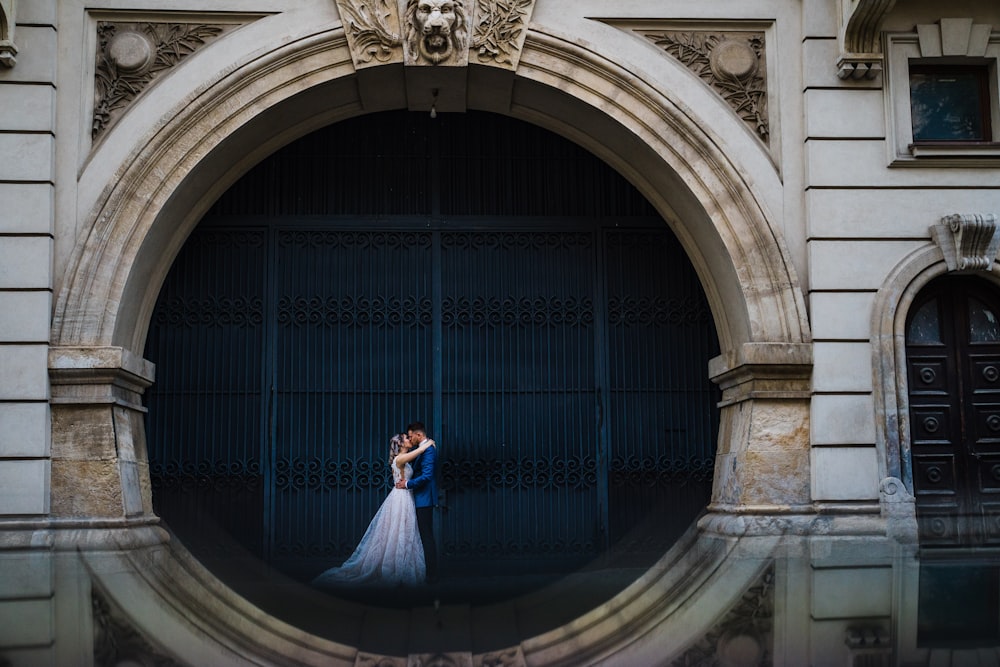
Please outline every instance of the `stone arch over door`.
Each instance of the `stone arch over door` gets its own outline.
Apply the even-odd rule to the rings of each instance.
[[[339,23],[305,20],[293,11],[248,25],[188,60],[204,59],[200,71],[214,73],[203,80],[168,79],[135,104],[94,150],[80,176],[80,235],[57,291],[50,358],[53,401],[53,515],[84,520],[89,527],[124,529],[122,547],[160,541],[150,503],[140,398],[155,371],[139,357],[160,285],[182,243],[214,200],[247,169],[287,142],[319,127],[373,110],[362,105],[344,32]],[[710,529],[746,532],[745,514],[809,514],[808,394],[811,363],[810,335],[801,290],[777,223],[767,205],[768,175],[753,183],[721,148],[714,131],[661,80],[621,61],[632,47],[637,63],[645,56],[642,45],[626,46],[607,56],[572,39],[534,28],[529,31],[503,112],[553,130],[585,146],[625,175],[660,212],[690,255],[709,299],[723,352],[708,369],[724,391]],[[587,629],[568,627],[536,642],[531,650],[560,652],[561,642],[599,653],[630,641],[614,618],[625,604],[637,619],[664,599],[637,595],[598,611]],[[184,598],[195,618],[219,615],[219,604],[255,623],[260,615],[236,601],[195,564],[176,557],[149,569],[147,585],[162,591],[167,578],[187,577],[187,590],[214,588],[211,601]],[[84,419],[93,425],[101,443],[80,442],[74,429]],[[470,78],[470,100],[486,92],[487,80]],[[282,641],[300,644],[299,634],[282,631]],[[678,67],[666,66],[668,76],[687,81]],[[659,571],[651,577],[667,587],[672,579]],[[762,151],[748,134],[745,152]],[[248,637],[253,631],[243,625],[233,632]],[[594,644],[581,647],[581,631]],[[496,111],[496,102],[483,102],[483,108]],[[285,38],[270,46],[273,33]]]
[[[872,323],[872,363],[875,413],[876,445],[879,451],[881,494],[884,512],[890,519],[888,533],[904,539],[917,540],[917,532],[911,449],[912,439],[910,424],[910,389],[907,375],[906,326],[911,307],[922,291],[934,281],[955,271],[963,253],[949,249],[950,239],[936,234],[937,245],[928,245],[916,250],[900,261],[888,275],[875,300]],[[995,287],[1000,286],[1000,268],[994,261],[996,248],[975,274]],[[943,234],[945,225],[937,225],[937,231]]]

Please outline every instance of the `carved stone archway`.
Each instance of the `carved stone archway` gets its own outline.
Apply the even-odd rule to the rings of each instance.
[[[977,272],[984,278],[1000,286],[1000,266],[995,262],[1000,235],[994,214],[964,215],[954,214],[929,227],[934,243],[921,247],[902,259],[889,274],[878,293],[873,308],[872,331],[872,348],[876,441],[879,457],[883,513],[889,519],[888,534],[902,541],[916,540],[915,511],[910,453],[909,392],[906,368],[906,318],[914,299],[933,279],[955,272]]]
[[[177,77],[151,90],[122,117],[96,147],[80,177],[81,235],[57,291],[50,358],[53,409],[52,516],[79,531],[147,526],[155,521],[150,500],[140,399],[155,373],[140,357],[158,290],[180,246],[207,209],[231,183],[270,152],[318,127],[377,109],[378,99],[365,96],[366,78],[360,77],[341,23],[307,23],[293,12],[240,28],[201,70],[214,74],[189,84]],[[748,531],[745,521],[727,522],[727,516],[810,514],[808,408],[811,349],[803,296],[779,229],[763,202],[766,198],[722,150],[711,129],[665,86],[635,73],[642,71],[557,33],[536,29],[527,32],[516,70],[497,94],[495,72],[469,69],[467,106],[501,112],[544,126],[582,144],[627,176],[662,214],[690,255],[710,302],[723,351],[708,370],[724,390],[711,529]],[[260,647],[259,615],[173,548],[125,578],[167,596],[166,581],[182,581],[171,595],[196,618],[240,617],[226,632]],[[522,650],[581,655],[605,654],[632,641],[619,635],[622,604],[638,620],[664,604],[663,598],[634,590],[627,599],[596,611],[587,629],[569,627],[522,645]],[[371,76],[412,83],[404,63],[391,63],[372,69]],[[323,649],[282,628],[284,638],[317,653]],[[649,577],[667,587],[681,569],[669,575],[660,569]],[[689,555],[673,559],[692,569],[704,565]],[[285,37],[273,46],[267,39],[276,31]],[[199,600],[199,589],[211,589],[213,595]],[[381,100],[389,109],[399,101]]]

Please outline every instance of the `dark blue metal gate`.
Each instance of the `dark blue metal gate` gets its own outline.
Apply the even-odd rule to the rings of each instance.
[[[714,329],[697,279],[678,242],[635,191],[593,157],[553,135],[511,120],[477,113],[453,118],[448,133],[422,116],[391,114],[330,127],[274,155],[238,183],[191,236],[167,279],[154,314],[146,354],[157,366],[157,382],[148,394],[150,464],[157,510],[203,558],[228,533],[240,547],[290,573],[309,576],[349,555],[389,488],[387,437],[413,419],[424,419],[441,445],[442,509],[439,528],[442,553],[451,568],[489,564],[516,570],[556,570],[576,567],[616,544],[654,554],[668,544],[708,500],[715,445],[715,393],[706,376],[708,359],[717,352]],[[374,136],[388,119],[407,128],[368,150],[387,158],[378,164],[379,181],[389,190],[415,165],[446,175],[466,193],[459,197],[437,177],[428,185],[385,195],[331,158],[361,135]],[[469,153],[484,136],[510,139],[478,150],[496,151],[494,162]],[[390,147],[400,136],[413,138],[409,156]]]

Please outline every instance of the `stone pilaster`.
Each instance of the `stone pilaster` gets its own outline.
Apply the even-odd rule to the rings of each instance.
[[[52,397],[52,499],[51,514],[55,519],[97,520],[141,520],[153,518],[143,420],[142,392],[152,383],[154,369],[152,364],[119,347],[53,347],[48,355]]]
[[[809,409],[812,362],[811,346],[807,344],[776,344],[745,344],[735,353],[716,357],[710,364],[710,376],[722,389],[719,442],[715,473],[714,494],[710,510],[721,514],[783,514],[804,512],[810,506],[809,443]]]

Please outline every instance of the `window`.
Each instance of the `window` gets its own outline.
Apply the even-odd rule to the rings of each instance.
[[[988,68],[979,66],[911,65],[909,75],[911,121],[914,143],[941,142],[982,142],[991,140],[990,105],[988,77]]]
[[[885,76],[888,127],[887,144],[891,166],[926,166],[997,167],[1000,155],[1000,35],[991,25],[976,24],[972,19],[941,19],[938,23],[917,26],[913,32],[888,34],[887,39]]]

